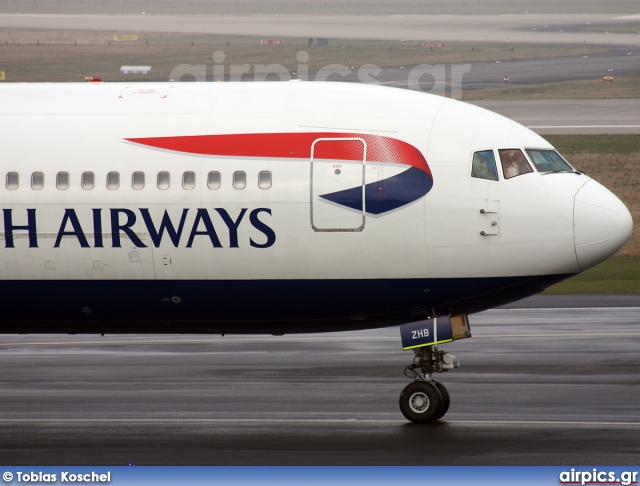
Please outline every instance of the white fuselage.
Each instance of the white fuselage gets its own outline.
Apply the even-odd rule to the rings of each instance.
[[[0,202],[5,225],[0,227],[0,278],[8,315],[3,330],[13,332],[29,329],[76,332],[109,328],[109,322],[144,321],[150,332],[157,321],[198,323],[194,331],[258,332],[323,330],[325,320],[330,330],[385,325],[446,313],[470,312],[529,295],[600,262],[618,250],[631,234],[629,211],[609,191],[579,172],[540,172],[526,149],[553,150],[548,142],[519,124],[490,112],[441,97],[389,88],[342,83],[259,83],[7,85],[0,87],[0,112],[3,116]],[[533,171],[510,179],[500,164],[501,149],[520,149]],[[475,153],[496,157],[499,180],[471,176]],[[41,309],[19,310],[42,295],[47,295]],[[10,289],[38,293],[21,299]],[[52,321],[68,323],[57,328]]]

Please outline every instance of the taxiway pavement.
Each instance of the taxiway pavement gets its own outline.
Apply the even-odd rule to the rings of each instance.
[[[271,336],[3,336],[0,342],[0,464],[16,464],[181,465],[317,464],[340,465],[550,465],[635,464],[640,453],[640,358],[640,299],[636,296],[582,298],[548,296],[471,316],[473,338],[442,347],[458,356],[463,368],[439,377],[451,393],[452,405],[443,422],[418,426],[405,421],[398,408],[398,395],[407,382],[402,369],[411,362],[412,353],[402,351],[397,328],[334,334]]]
[[[580,134],[584,135],[607,134],[640,134],[640,99],[606,99],[602,100],[552,100],[500,101],[496,100],[474,101],[469,102],[498,113],[514,120],[542,135],[551,135]]]
[[[441,42],[513,42],[563,44],[593,44],[637,46],[640,41],[640,33],[597,32],[582,30],[589,24],[614,24],[637,20],[637,16],[609,14],[528,14],[496,15],[220,15],[153,15],[151,6],[148,14],[122,15],[15,14],[0,14],[0,27],[38,29],[108,30],[136,32],[172,32],[281,37],[313,37],[363,39],[411,40]]]

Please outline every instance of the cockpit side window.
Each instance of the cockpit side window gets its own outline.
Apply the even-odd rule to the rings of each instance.
[[[500,149],[499,154],[505,179],[509,179],[524,174],[533,172],[533,170],[527,161],[521,150],[517,149]]]
[[[554,150],[532,149],[526,149],[526,151],[538,171],[543,173],[547,172],[568,171],[573,171],[574,169]]]
[[[473,157],[471,177],[495,181],[498,181],[498,174],[496,162],[494,154],[492,150],[475,152]]]

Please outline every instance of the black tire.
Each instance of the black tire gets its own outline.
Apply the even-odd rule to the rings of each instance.
[[[438,420],[442,418],[447,412],[449,408],[450,404],[450,397],[448,392],[445,386],[439,381],[433,380],[432,384],[433,383],[436,387],[440,393],[442,398],[442,403],[439,411],[434,420]]]
[[[416,423],[424,423],[434,421],[440,411],[442,403],[442,397],[437,387],[430,382],[416,381],[405,387],[400,396],[399,403],[402,414],[410,421]]]

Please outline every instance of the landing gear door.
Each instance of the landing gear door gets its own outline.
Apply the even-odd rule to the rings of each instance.
[[[365,225],[365,201],[364,192],[366,153],[366,143],[360,138],[336,138],[334,139],[318,139],[312,144],[311,155],[310,195],[311,203],[311,224],[314,231],[337,232],[358,232],[363,230]]]

